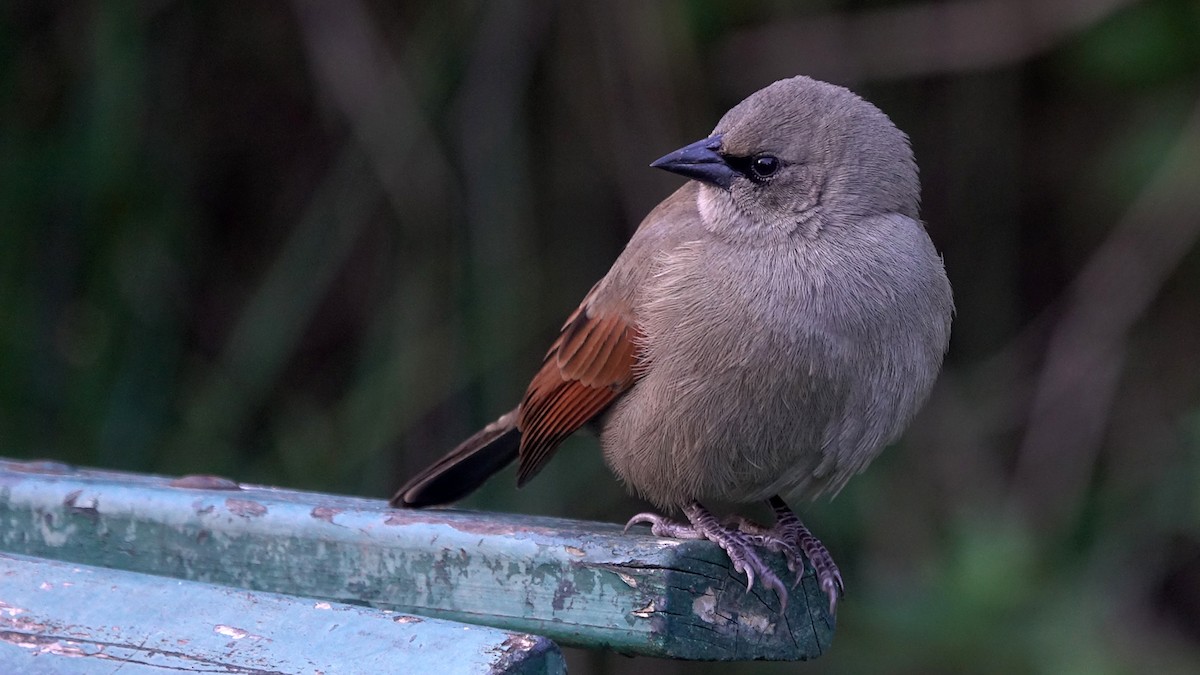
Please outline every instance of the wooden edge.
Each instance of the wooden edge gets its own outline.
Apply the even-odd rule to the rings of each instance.
[[[0,553],[0,663],[7,664],[5,672],[160,673],[167,671],[236,673],[397,672],[560,674],[566,672],[559,648],[546,638],[337,603],[258,592],[44,559]]]
[[[371,606],[546,636],[561,644],[664,657],[713,660],[805,660],[827,651],[835,629],[823,596],[808,569],[782,614],[774,594],[757,586],[746,594],[744,576],[733,572],[723,551],[708,542],[681,541],[623,532],[616,525],[535,517],[442,510],[394,510],[382,501],[241,485],[215,477],[168,478],[74,469],[57,464],[0,462],[0,550],[240,587]],[[782,579],[791,579],[779,555],[768,556]]]

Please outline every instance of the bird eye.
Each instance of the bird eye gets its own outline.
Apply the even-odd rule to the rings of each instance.
[[[780,162],[776,157],[764,154],[753,158],[750,168],[756,178],[763,179],[770,177],[778,170]]]

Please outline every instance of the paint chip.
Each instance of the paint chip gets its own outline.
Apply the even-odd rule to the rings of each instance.
[[[208,490],[225,490],[238,491],[242,490],[241,486],[236,482],[227,478],[218,476],[194,474],[180,477],[168,482],[168,486],[180,488]]]
[[[760,635],[771,635],[775,633],[776,623],[772,618],[762,614],[742,612],[738,617],[738,623],[742,625],[750,628],[756,633]]]
[[[326,506],[317,506],[312,509],[310,516],[316,519],[322,520],[331,524],[335,524],[333,518],[343,510]]]
[[[4,614],[11,617],[25,612],[25,609],[9,605],[1,600],[0,602],[0,614]]]
[[[702,620],[710,624],[718,622],[718,615],[716,611],[717,600],[713,588],[709,587],[704,594],[693,600],[692,607],[693,614]]]
[[[215,633],[231,638],[235,640],[240,640],[247,637],[249,633],[242,629],[225,625],[219,624],[214,627]]]
[[[657,611],[654,600],[653,600],[640,610],[635,610],[630,613],[641,618],[650,618],[652,614]]]
[[[229,498],[225,500],[225,505],[230,512],[241,517],[246,518],[259,517],[265,515],[268,511],[267,507],[255,501]]]

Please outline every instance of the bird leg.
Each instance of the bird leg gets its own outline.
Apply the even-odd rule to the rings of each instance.
[[[760,558],[754,548],[755,535],[721,524],[713,514],[697,502],[693,501],[682,508],[689,524],[678,523],[656,513],[641,513],[634,516],[626,523],[625,530],[635,523],[646,523],[651,525],[651,532],[656,536],[695,540],[706,539],[720,546],[728,555],[735,571],[747,575],[747,593],[752,587],[757,576],[764,586],[775,591],[781,602],[781,611],[786,610],[788,593],[785,586],[768,566]]]
[[[741,517],[734,518],[731,523],[739,531],[748,536],[753,543],[784,555],[790,571],[798,573],[793,586],[800,581],[803,571],[802,554],[814,568],[820,587],[829,598],[829,615],[835,615],[837,602],[844,589],[841,575],[828,550],[811,532],[779,496],[774,496],[768,500],[776,518],[775,526],[768,528]]]

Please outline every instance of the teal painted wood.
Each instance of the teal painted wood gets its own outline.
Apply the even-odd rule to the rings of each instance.
[[[238,485],[222,479],[197,477],[180,479],[72,469],[58,464],[0,462],[0,549],[103,566],[378,607],[544,635],[562,644],[678,658],[717,660],[799,660],[817,657],[829,647],[835,627],[809,569],[782,614],[774,594],[759,587],[745,594],[743,576],[733,572],[723,551],[708,542],[680,541],[621,531],[620,526],[556,519],[442,510],[392,510],[382,501]],[[770,556],[782,579],[787,572],[778,556]]]
[[[0,553],[0,673],[162,673],[170,671],[221,673],[457,673],[507,673],[515,675],[557,675],[566,672],[559,648],[546,638],[362,607],[173,579],[137,573]]]

